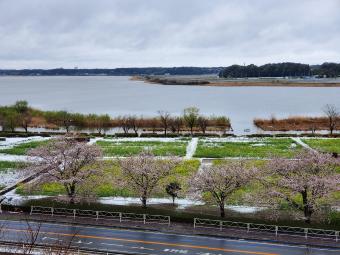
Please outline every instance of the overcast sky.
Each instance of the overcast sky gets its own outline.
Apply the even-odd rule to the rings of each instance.
[[[242,64],[290,61],[314,64],[327,61],[340,62],[340,0],[0,0],[0,68],[52,68],[59,67],[72,68],[76,66],[80,68],[100,68],[159,66],[225,66],[236,63]]]

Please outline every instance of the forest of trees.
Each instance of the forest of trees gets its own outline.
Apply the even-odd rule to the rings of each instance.
[[[334,63],[323,63],[322,65],[314,66],[310,67],[312,68],[312,73],[321,77],[336,77],[340,76],[340,64]]]
[[[332,78],[340,76],[340,64],[332,63],[324,63],[320,65],[316,65],[312,66],[306,64],[296,63],[288,63],[280,63],[266,64],[261,66],[257,66],[252,64],[245,66],[238,65],[234,65],[227,67],[220,72],[218,76],[225,78],[236,78],[259,77],[303,77],[310,76],[325,77]]]
[[[253,64],[245,66],[237,65],[233,65],[226,68],[219,73],[220,77],[229,78],[236,78],[259,77],[292,77],[307,76],[311,75],[311,69],[309,65],[297,63],[279,63],[275,64],[267,64],[260,66],[253,65]]]

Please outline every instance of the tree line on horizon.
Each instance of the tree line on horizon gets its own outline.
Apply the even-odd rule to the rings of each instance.
[[[109,76],[122,76],[155,75],[205,75],[218,74],[224,67],[146,67],[144,68],[122,68],[106,69],[96,68],[84,69],[72,68],[74,69],[66,68],[44,69],[17,69],[19,70],[11,69],[0,69],[0,75],[8,75],[31,76],[102,76],[100,75]]]
[[[295,77],[308,76],[329,77],[331,78],[340,76],[340,63],[332,63],[328,62],[318,65],[312,65],[297,63],[288,62],[284,63],[269,63],[259,66],[252,64],[246,66],[237,64],[225,67],[154,67],[132,68],[116,68],[112,69],[94,68],[65,68],[43,69],[0,69],[0,75],[38,76],[102,76],[100,75],[109,76],[160,75],[219,75],[220,77],[231,78],[264,77]]]
[[[311,76],[324,77],[332,78],[340,76],[340,64],[334,63],[324,63],[320,65],[311,66],[307,64],[295,63],[287,62],[285,63],[271,63],[259,66],[253,64],[247,65],[232,65],[222,70],[218,75],[222,78],[237,78],[276,77],[307,77]]]

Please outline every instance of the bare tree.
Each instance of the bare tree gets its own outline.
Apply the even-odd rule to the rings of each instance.
[[[164,134],[166,137],[167,133],[167,130],[169,125],[170,117],[170,113],[166,111],[158,111],[158,112],[160,119],[161,122],[164,130]]]
[[[320,202],[335,191],[339,190],[340,182],[340,174],[337,173],[337,168],[339,165],[339,161],[338,161],[330,155],[308,150],[305,150],[297,155],[295,159],[293,160],[285,158],[275,158],[270,161],[265,169],[266,174],[262,176],[262,181],[267,189],[266,193],[268,201],[278,204],[282,203],[283,200],[292,208],[304,213],[305,222],[310,224],[312,215],[320,207]]]
[[[122,116],[124,117],[119,117],[119,121],[120,125],[123,130],[125,134],[129,133],[129,131],[131,128],[131,119],[130,121],[129,116]]]
[[[47,182],[56,181],[64,185],[66,191],[71,203],[75,203],[75,197],[78,186],[95,174],[99,172],[99,168],[97,165],[95,169],[86,169],[89,167],[102,155],[101,149],[94,145],[89,145],[85,143],[78,142],[71,137],[64,137],[53,140],[45,145],[29,151],[27,155],[39,158],[34,164],[28,166],[28,170],[41,173],[40,177],[36,180],[39,182]]]
[[[18,234],[15,241],[16,246],[11,245],[10,249],[7,250],[8,254],[22,254],[26,255],[30,254],[61,255],[66,255],[71,253],[71,248],[74,238],[78,235],[78,231],[74,231],[66,235],[59,234],[61,235],[56,234],[54,238],[41,237],[43,232],[41,231],[42,227],[42,222],[32,222],[27,219],[25,221],[26,226],[20,231],[20,235]],[[1,230],[6,233],[6,226]]]
[[[122,172],[125,178],[126,184],[128,187],[133,189],[139,196],[141,200],[143,208],[146,208],[147,200],[150,196],[155,188],[162,179],[169,175],[176,165],[180,162],[176,158],[164,159],[160,159],[156,158],[153,154],[147,152],[143,152],[140,154],[135,156],[131,156],[124,159],[119,159],[119,164],[122,170]]]
[[[102,134],[103,131],[105,133],[110,127],[111,123],[111,119],[109,115],[105,114],[103,115],[96,116],[95,121],[95,126],[99,134]]]
[[[338,109],[337,109],[335,105],[331,105],[327,104],[324,108],[323,110],[328,119],[328,124],[331,136],[333,133],[333,132],[336,128],[340,118],[340,113]]]
[[[155,133],[156,133],[156,130],[158,126],[159,122],[160,121],[156,118],[153,118],[151,122],[152,132]]]
[[[26,221],[26,230],[24,233],[24,240],[22,240],[23,246],[23,254],[34,254],[34,248],[36,247],[39,234],[41,227],[41,223],[32,223],[28,221]]]
[[[195,107],[190,107],[185,109],[184,110],[183,117],[185,122],[187,126],[188,127],[189,127],[191,135],[193,135],[193,128],[197,125],[197,121],[199,114],[199,109]]]
[[[209,119],[204,116],[199,116],[197,120],[198,125],[200,128],[203,134],[205,134],[207,128],[209,123]]]
[[[73,122],[73,118],[72,114],[66,111],[59,111],[55,114],[57,114],[57,118],[59,123],[64,127],[67,133],[69,132]]]
[[[129,127],[131,127],[131,129],[136,133],[134,134],[138,135],[138,131],[141,125],[141,120],[139,119],[135,116],[129,116],[128,119]]]
[[[170,126],[173,133],[177,132],[177,134],[179,134],[181,130],[183,123],[183,119],[180,117],[172,117],[174,118],[170,118],[169,123]]]
[[[209,167],[207,167],[198,172],[192,179],[190,183],[191,191],[195,194],[209,193],[212,197],[215,203],[219,206],[220,210],[220,216],[225,218],[225,203],[227,198],[236,191],[248,184],[252,180],[253,180],[257,172],[256,168],[247,167],[245,161],[237,161],[226,164],[216,165]]]

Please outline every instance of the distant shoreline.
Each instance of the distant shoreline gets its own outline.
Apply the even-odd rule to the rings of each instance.
[[[244,80],[240,81],[234,80],[222,80],[197,77],[195,78],[186,78],[159,76],[152,77],[148,76],[133,76],[129,79],[134,80],[143,81],[146,83],[164,85],[200,86],[223,87],[340,87],[340,81],[338,82],[311,81],[311,82],[306,81],[282,80],[281,79],[265,81],[263,80],[256,80],[254,79],[246,81]]]

